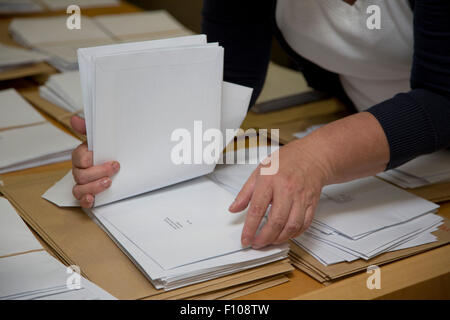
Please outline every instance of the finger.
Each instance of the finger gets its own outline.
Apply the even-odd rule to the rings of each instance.
[[[268,216],[268,220],[252,243],[252,247],[255,249],[260,249],[267,245],[272,243],[279,235],[282,231],[288,220],[289,214],[291,210],[293,203],[292,199],[281,190],[274,192],[271,209]]]
[[[105,190],[110,187],[111,183],[112,182],[110,178],[106,177],[84,185],[75,185],[73,189],[73,194],[76,199],[80,200],[84,195],[88,194],[95,195]]]
[[[250,200],[252,196],[255,186],[257,178],[259,174],[259,168],[256,168],[251,175],[244,185],[232,204],[230,205],[229,210],[229,211],[234,213],[243,211],[247,207]]]
[[[93,155],[92,151],[89,151],[87,147],[86,143],[84,143],[80,145],[72,152],[72,160],[73,166],[81,169],[85,169],[90,167],[93,166]]]
[[[76,183],[80,185],[86,184],[99,179],[103,177],[111,177],[119,171],[120,167],[119,163],[116,161],[111,161],[113,162],[108,162],[101,165],[91,167],[86,169],[82,169],[75,167],[73,169],[73,175]]]
[[[294,201],[294,202],[290,211],[288,220],[282,231],[277,238],[273,243],[276,244],[284,243],[286,241],[300,233],[304,224],[305,220],[305,209],[300,201]]]
[[[308,229],[312,222],[317,204],[311,204],[306,210],[305,217],[303,225],[301,229],[294,237],[296,237],[298,236]]]
[[[86,134],[86,127],[85,120],[82,118],[78,116],[73,116],[70,121],[71,123],[72,128],[77,132],[81,134]]]
[[[80,202],[81,207],[86,208],[91,208],[93,206],[94,202],[94,196],[90,194],[86,194],[82,196]]]
[[[252,242],[256,232],[265,213],[272,199],[272,190],[271,186],[265,183],[261,182],[255,186],[255,190],[252,196],[249,209],[247,214],[245,223],[243,229],[241,239],[242,245],[245,247],[249,246]]]

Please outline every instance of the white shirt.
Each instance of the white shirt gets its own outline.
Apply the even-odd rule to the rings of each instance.
[[[348,4],[341,0],[278,0],[276,11],[276,18],[277,24],[288,44],[300,55],[325,69],[339,74],[341,82],[347,94],[359,110],[364,110],[401,92],[410,91],[410,76],[413,52],[413,16],[412,11],[407,0],[357,0],[353,6]],[[381,29],[369,29],[365,23],[371,14],[366,12],[367,7],[374,4],[380,6]]]

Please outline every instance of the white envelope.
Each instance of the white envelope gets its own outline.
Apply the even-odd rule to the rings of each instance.
[[[46,119],[38,112],[23,98],[13,89],[0,90],[0,130],[6,128],[27,125],[42,122]]]

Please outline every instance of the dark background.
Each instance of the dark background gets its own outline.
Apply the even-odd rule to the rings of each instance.
[[[202,0],[126,0],[129,2],[146,10],[152,10],[165,9],[184,25],[189,29],[197,33],[201,33],[201,20]],[[275,38],[272,42],[272,61],[282,65],[292,67],[292,62],[278,44]]]

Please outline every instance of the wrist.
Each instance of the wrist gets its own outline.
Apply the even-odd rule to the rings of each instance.
[[[317,139],[313,139],[308,136],[306,137],[289,143],[298,150],[299,154],[299,158],[302,163],[307,164],[305,167],[308,174],[313,174],[322,186],[332,184],[335,179],[334,168],[332,163],[331,158],[326,150],[326,145],[322,142],[318,141]]]

